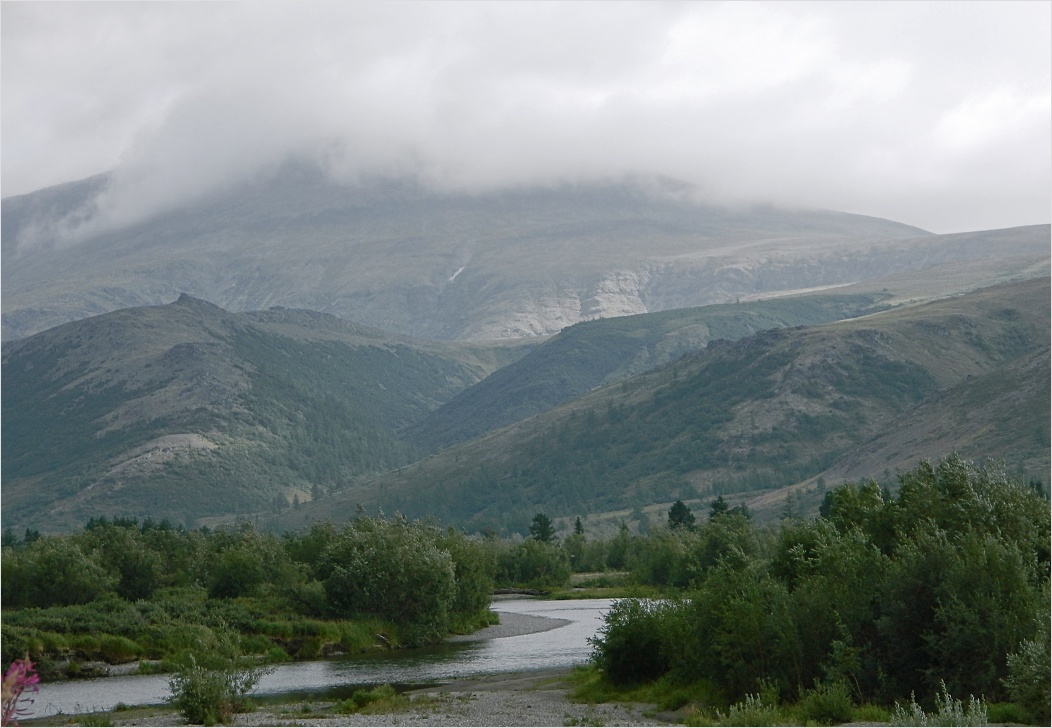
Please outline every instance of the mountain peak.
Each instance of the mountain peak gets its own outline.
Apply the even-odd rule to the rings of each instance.
[[[727,302],[749,296],[842,285],[945,263],[1015,255],[1047,255],[1048,227],[1005,239],[999,232],[943,237],[892,221],[844,213],[756,207],[733,208],[702,204],[684,182],[644,175],[551,188],[521,188],[479,194],[431,192],[409,179],[376,179],[343,184],[310,170],[290,169],[274,177],[211,196],[124,227],[108,229],[59,249],[60,238],[7,260],[8,248],[28,230],[57,230],[77,219],[102,181],[3,200],[3,339],[14,339],[105,310],[166,303],[187,291],[231,312],[260,311],[275,305],[318,311],[400,335],[433,340],[488,340],[553,334],[579,321]]]
[[[189,293],[181,292],[177,300],[170,305],[176,306],[202,308],[215,311],[225,311],[220,307],[206,300],[192,296]]]

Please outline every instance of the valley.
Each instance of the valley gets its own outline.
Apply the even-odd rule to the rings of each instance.
[[[493,342],[424,342],[396,337],[321,313],[283,309],[235,314],[185,295],[169,305],[129,309],[64,325],[4,347],[4,528],[66,530],[99,516],[164,518],[191,526],[246,519],[278,531],[379,510],[502,533],[523,533],[535,511],[549,512],[565,527],[578,515],[607,533],[625,519],[638,529],[642,512],[659,513],[677,498],[699,507],[719,494],[749,505],[762,518],[775,518],[791,491],[799,507],[814,511],[827,487],[864,478],[884,480],[938,451],[976,458],[1001,458],[1016,476],[1045,480],[1048,469],[1048,279],[1038,278],[910,305],[888,306],[901,292],[823,293],[583,322],[551,338]]]
[[[789,492],[801,508],[815,510],[826,487],[863,478],[891,481],[896,471],[953,451],[973,459],[1000,458],[1014,475],[1048,482],[1049,226],[938,235],[887,220],[834,212],[712,205],[684,182],[645,176],[472,195],[436,191],[393,177],[338,184],[313,167],[289,163],[273,174],[119,229],[94,218],[93,200],[108,187],[106,175],[3,200],[3,527],[61,533],[96,517],[162,518],[191,527],[245,520],[277,531],[379,510],[506,534],[524,533],[534,512],[549,512],[563,529],[579,515],[612,532],[628,513],[633,528],[680,498],[699,506],[721,494],[774,519]]]

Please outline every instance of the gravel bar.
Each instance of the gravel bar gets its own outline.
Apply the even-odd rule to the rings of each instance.
[[[477,676],[407,692],[411,702],[407,710],[381,714],[324,715],[332,708],[333,702],[310,702],[261,707],[254,712],[236,715],[234,724],[240,726],[563,726],[568,725],[655,726],[668,724],[647,716],[655,707],[650,705],[610,703],[594,705],[573,703],[568,699],[567,668]],[[500,612],[501,622],[470,635],[454,636],[451,641],[469,641],[501,638],[551,630],[566,624],[568,620],[505,612]],[[171,726],[183,724],[178,713],[165,711],[143,718],[121,720],[120,713],[111,713],[110,717],[117,726]]]
[[[500,612],[500,624],[487,627],[467,635],[457,635],[452,637],[447,641],[458,642],[465,642],[510,637],[548,631],[570,623],[570,620],[507,612]]]

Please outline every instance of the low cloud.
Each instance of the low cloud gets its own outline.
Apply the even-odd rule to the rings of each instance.
[[[1048,63],[1052,20],[1047,3],[382,3],[179,3],[5,3],[2,8],[3,194],[7,196],[113,169],[114,175],[90,230],[131,222],[267,173],[291,157],[316,159],[341,180],[377,173],[415,176],[438,188],[468,190],[569,181],[637,172],[663,174],[695,183],[713,198],[829,208],[887,217],[941,232],[1048,222],[1052,159],[1048,132],[1052,111]]]

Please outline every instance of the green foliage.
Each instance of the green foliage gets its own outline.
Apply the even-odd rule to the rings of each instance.
[[[116,579],[104,569],[91,552],[86,552],[77,544],[58,537],[48,537],[35,541],[31,549],[5,549],[3,553],[2,596],[4,607],[26,607],[56,604],[80,604],[92,601],[109,591],[115,586]]]
[[[391,685],[383,685],[368,689],[361,689],[355,690],[350,698],[337,704],[334,708],[334,712],[344,714],[351,714],[370,711],[366,710],[371,706],[378,707],[377,704],[385,704],[390,705],[396,701],[398,694]]]
[[[816,723],[820,725],[836,725],[851,722],[854,715],[854,708],[850,690],[844,682],[825,683],[816,681],[815,688],[805,691],[801,698],[798,708],[801,716],[807,724]]]
[[[481,612],[488,612],[497,566],[497,554],[492,546],[478,539],[473,539],[452,529],[436,536],[436,547],[449,554],[453,562],[456,591],[451,607],[451,613],[465,616],[470,619]]]
[[[409,643],[422,643],[436,639],[447,633],[450,625],[450,613],[457,595],[456,574],[453,558],[438,546],[439,533],[437,529],[400,520],[363,519],[352,522],[338,534],[322,554],[318,572],[333,610],[340,615],[372,615],[390,619],[400,626]]]
[[[960,700],[954,699],[943,684],[939,693],[935,698],[936,710],[932,713],[926,713],[922,707],[916,703],[915,696],[911,693],[909,704],[901,705],[896,701],[891,718],[891,725],[897,726],[987,726],[987,708],[984,700],[969,696],[967,708]]]
[[[208,726],[231,723],[234,713],[245,711],[246,697],[269,669],[261,667],[251,659],[238,656],[230,638],[222,637],[207,654],[188,654],[182,659],[176,671],[169,681],[170,696],[169,700],[180,712],[188,723]]]
[[[119,664],[131,661],[144,653],[143,648],[130,639],[117,635],[101,635],[99,639],[99,651],[106,662],[113,664]]]
[[[1047,603],[1041,615],[1043,626],[1035,639],[1024,640],[1013,653],[1007,656],[1007,675],[1004,680],[1009,697],[1029,714],[1030,722],[1040,725],[1050,722],[1050,712],[1052,705],[1049,646],[1048,615]]]
[[[548,543],[554,541],[554,527],[550,518],[545,513],[537,513],[533,518],[530,528],[530,537],[538,541]]]
[[[785,520],[776,533],[759,530],[743,517],[723,510],[693,533],[681,529],[657,531],[633,546],[633,576],[641,582],[689,587],[685,598],[660,611],[623,607],[609,615],[593,655],[602,669],[621,669],[610,655],[631,652],[622,646],[630,636],[641,654],[662,656],[649,679],[670,675],[685,683],[706,681],[730,701],[742,701],[763,681],[779,696],[798,699],[809,721],[842,721],[853,703],[901,701],[917,689],[938,695],[952,713],[946,693],[983,695],[995,700],[1010,696],[1043,719],[1048,701],[1048,656],[1049,510],[1047,501],[1030,487],[952,457],[903,475],[898,499],[870,484],[840,487],[826,501],[822,517],[810,522]]]
[[[596,636],[589,640],[593,646],[592,658],[597,667],[617,686],[633,685],[657,679],[669,671],[672,664],[671,649],[676,626],[674,620],[669,617],[677,612],[675,605],[664,602],[628,599],[615,602],[605,616],[603,625]]]
[[[566,583],[571,573],[570,561],[566,551],[554,544],[530,538],[517,545],[508,545],[501,548],[498,554],[496,583],[503,586],[517,586],[537,588],[560,586]]]
[[[695,521],[695,517],[689,508],[681,500],[677,500],[670,509],[668,515],[668,527],[671,529],[686,528],[688,529],[694,527]]]
[[[775,726],[788,724],[788,717],[776,702],[765,701],[764,697],[759,694],[745,694],[744,700],[730,706],[726,714],[717,712],[718,721],[716,725],[725,726]]]
[[[704,536],[686,529],[655,529],[648,537],[636,539],[632,546],[628,560],[633,578],[637,583],[656,586],[671,586],[679,588],[687,588],[700,574],[700,566],[699,559],[703,550]]]
[[[230,628],[240,635],[242,649],[273,661],[327,655],[338,652],[355,653],[438,640],[450,631],[469,631],[486,620],[497,564],[497,546],[482,540],[404,520],[363,519],[340,530],[326,524],[279,538],[247,526],[190,532],[151,522],[95,519],[84,532],[3,548],[3,656],[14,660],[28,653],[45,665],[73,657],[80,661],[164,660],[171,669],[180,654],[214,642],[218,633]],[[47,580],[67,577],[70,589],[66,592]]]

